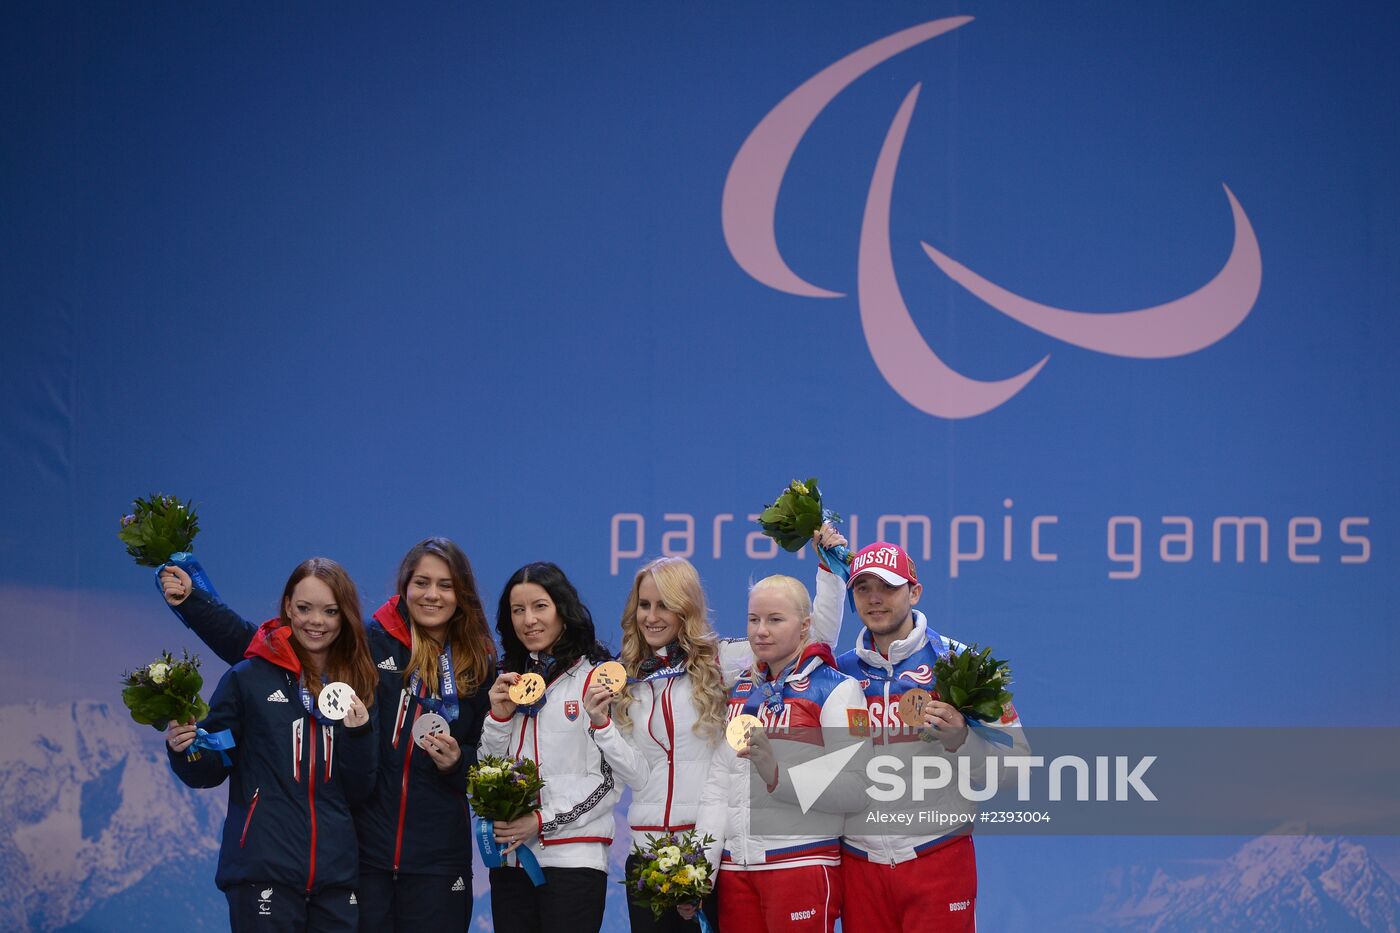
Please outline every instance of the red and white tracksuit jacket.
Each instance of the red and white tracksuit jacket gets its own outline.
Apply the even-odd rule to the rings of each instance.
[[[487,714],[478,748],[479,756],[503,755],[534,760],[544,781],[539,814],[541,833],[530,846],[542,867],[582,867],[608,871],[608,849],[614,834],[613,810],[621,791],[610,764],[590,735],[591,724],[582,702],[595,665],[584,658],[559,675],[547,686],[544,704],[533,718],[520,708],[506,721]],[[510,864],[518,864],[517,856],[511,855]]]
[[[683,673],[673,677],[652,679],[633,685],[629,715],[633,726],[628,732],[611,726],[595,731],[594,738],[618,778],[631,787],[634,795],[627,814],[634,843],[645,845],[648,836],[694,829],[700,799],[716,748],[724,743],[723,735],[699,736],[694,729],[697,718],[690,675]],[[813,641],[835,646],[838,640],[845,607],[845,587],[839,576],[820,566],[817,575],[812,627]],[[720,662],[724,684],[730,688],[755,664],[747,639],[725,640],[720,643]]]

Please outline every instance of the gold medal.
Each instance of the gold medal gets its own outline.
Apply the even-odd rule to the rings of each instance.
[[[536,673],[525,673],[513,684],[508,689],[508,693],[511,700],[518,705],[528,705],[533,703],[545,694],[546,685],[543,677]]]
[[[753,729],[763,730],[762,721],[756,716],[749,714],[740,714],[730,721],[726,728],[726,739],[729,745],[736,751],[743,751],[750,743],[750,734]]]
[[[593,680],[608,690],[611,695],[617,696],[625,686],[627,681],[626,671],[623,665],[616,661],[608,661],[600,664],[594,669]]]
[[[898,715],[902,722],[911,727],[920,727],[924,725],[923,714],[926,707],[933,699],[929,692],[919,688],[915,688],[903,693],[898,702]]]

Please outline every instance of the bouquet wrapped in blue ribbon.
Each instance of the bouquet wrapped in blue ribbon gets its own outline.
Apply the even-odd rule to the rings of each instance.
[[[489,868],[501,867],[504,863],[501,846],[495,839],[494,823],[507,822],[540,810],[539,794],[545,784],[534,761],[488,755],[468,770],[466,794],[478,819],[476,834],[484,864]],[[522,866],[536,886],[544,883],[544,875],[532,851],[523,846],[515,850]]]
[[[217,594],[202,567],[192,554],[193,542],[199,528],[194,503],[182,503],[177,497],[154,493],[148,498],[135,498],[131,512],[121,518],[118,536],[138,565],[156,568],[156,586],[160,589],[159,571],[169,565],[178,566],[189,574],[195,586],[217,599]]]
[[[796,552],[812,541],[814,535],[827,521],[834,525],[841,521],[841,515],[823,507],[817,478],[813,477],[804,482],[794,479],[783,490],[775,501],[763,509],[757,520],[764,534],[773,539],[786,551]],[[852,554],[846,546],[831,548],[814,545],[827,568],[840,574],[843,579],[849,579]]]
[[[147,666],[123,674],[122,698],[135,722],[153,727],[162,733],[171,720],[182,723],[197,722],[208,716],[209,706],[200,695],[203,684],[199,658],[184,652],[181,660],[175,660],[170,652],[164,652]],[[234,744],[228,729],[213,735],[200,728],[195,742],[187,754],[191,761],[200,758],[200,749],[218,751],[221,755]]]

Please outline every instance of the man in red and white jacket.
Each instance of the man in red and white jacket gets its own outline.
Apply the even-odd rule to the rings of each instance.
[[[874,750],[920,740],[924,727],[908,727],[898,715],[899,699],[915,687],[928,690],[935,698],[925,707],[925,723],[948,753],[983,762],[989,757],[1029,753],[1015,708],[1008,705],[999,724],[970,723],[956,708],[938,698],[933,688],[933,667],[938,658],[967,647],[932,630],[924,614],[914,609],[922,592],[912,560],[900,546],[879,541],[862,549],[853,561],[849,587],[866,630],[858,635],[855,648],[838,658],[838,669],[858,682],[865,696]],[[937,931],[974,931],[977,890],[976,865],[969,823],[960,828],[917,835],[846,835],[842,841],[842,873],[845,890],[862,892],[847,899],[841,923],[851,933],[905,929]]]

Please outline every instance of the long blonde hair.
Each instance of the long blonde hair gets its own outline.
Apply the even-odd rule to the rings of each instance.
[[[722,731],[727,694],[720,669],[718,639],[708,619],[705,596],[698,574],[693,565],[683,558],[663,557],[649,563],[636,573],[621,620],[623,634],[620,660],[630,677],[637,677],[642,662],[653,654],[641,633],[637,618],[640,585],[648,575],[654,581],[664,606],[680,618],[679,644],[687,653],[685,667],[691,679],[693,702],[698,716],[692,731],[705,738],[716,739]],[[632,687],[629,683],[619,695],[613,714],[621,729],[630,730],[632,726],[628,710],[632,699]]]

